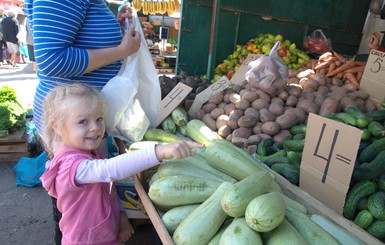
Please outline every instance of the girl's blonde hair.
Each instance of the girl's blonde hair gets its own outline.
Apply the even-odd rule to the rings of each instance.
[[[71,108],[68,107],[68,103],[65,103],[66,100],[72,98],[80,98],[82,101],[82,105],[86,104],[89,110],[100,108],[104,111],[105,107],[103,100],[99,93],[94,89],[86,85],[78,83],[73,83],[69,84],[63,84],[58,86],[51,91],[46,97],[44,101],[44,110],[43,133],[42,137],[45,149],[50,160],[53,156],[54,144],[55,142],[60,140],[60,137],[54,129],[52,124],[55,123],[58,128],[63,126],[67,117],[68,113],[71,113]]]

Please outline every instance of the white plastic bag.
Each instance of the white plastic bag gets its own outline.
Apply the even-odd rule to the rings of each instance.
[[[106,113],[105,118],[106,130],[109,135],[130,142],[135,142],[143,139],[144,134],[150,125],[154,125],[158,116],[161,97],[161,91],[157,73],[145,40],[141,25],[136,13],[133,13],[133,21],[135,26],[135,30],[139,32],[141,37],[141,43],[138,51],[125,59],[118,74],[107,83],[103,88],[101,92],[106,104]]]
[[[287,65],[283,62],[282,58],[278,56],[277,51],[280,47],[280,43],[278,40],[273,47],[268,55],[263,55],[256,60],[249,63],[247,73],[246,71],[245,79],[255,87],[255,88],[260,89],[269,94],[273,96],[284,90],[287,84],[288,73],[288,69]]]

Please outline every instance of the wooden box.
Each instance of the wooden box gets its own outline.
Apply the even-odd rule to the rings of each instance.
[[[28,144],[27,135],[25,131],[25,129],[22,129],[18,131],[5,137],[0,137],[0,162],[13,162],[17,161],[22,157],[28,157],[29,155]]]
[[[322,215],[352,234],[353,234],[365,244],[372,245],[379,245],[383,244],[382,242],[372,236],[364,230],[355,225],[355,224],[337,213],[333,210],[296,186],[292,184],[280,175],[268,169],[274,175],[276,180],[280,185],[285,195],[301,203],[306,207],[309,214],[318,214]],[[147,195],[148,189],[147,180],[151,177],[149,171],[145,171],[135,176],[135,187],[151,221],[162,243],[166,245],[174,244],[171,236],[170,236],[161,219],[161,213],[156,209]]]

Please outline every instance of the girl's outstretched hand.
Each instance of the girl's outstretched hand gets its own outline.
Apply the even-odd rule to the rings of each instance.
[[[170,158],[180,159],[186,157],[195,155],[195,154],[192,150],[192,148],[201,148],[205,145],[192,141],[181,140],[176,142],[160,145],[156,145],[155,152],[157,157],[160,162],[164,159],[172,159]]]

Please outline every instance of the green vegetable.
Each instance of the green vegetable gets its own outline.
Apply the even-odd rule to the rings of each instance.
[[[211,144],[212,141],[217,140],[220,138],[202,121],[197,119],[191,119],[187,124],[187,136],[188,136],[196,142],[204,144],[206,147]]]
[[[174,134],[161,129],[153,128],[148,128],[144,135],[144,139],[146,140],[153,141],[158,141],[170,143],[171,142],[175,142],[181,140],[179,137]]]
[[[188,119],[186,111],[181,107],[177,107],[172,111],[171,116],[173,120],[177,126],[186,126],[188,122]]]
[[[241,218],[235,218],[232,222],[223,233],[220,239],[219,244],[224,245],[245,244],[249,244],[262,245],[263,243],[259,233],[250,228],[246,222],[245,218],[243,217],[239,217]]]
[[[324,244],[333,245],[331,244],[339,245],[340,243],[331,235],[327,232],[320,226],[316,223],[308,216],[292,208],[289,207],[286,209],[286,213],[285,217],[296,229],[304,238],[309,244],[320,245],[326,245]]]
[[[284,219],[278,227],[271,231],[262,233],[263,243],[265,245],[304,245],[308,244],[303,237],[296,229],[293,225],[285,219]]]
[[[354,222],[355,224],[363,229],[365,229],[371,225],[374,219],[372,214],[367,210],[361,210],[357,215],[354,220]]]
[[[176,125],[172,118],[170,117],[172,116],[170,116],[166,117],[162,122],[161,124],[163,131],[164,129],[167,133],[168,132],[175,134],[176,132]]]
[[[352,220],[353,220],[355,216],[357,203],[360,198],[371,195],[372,194],[377,190],[377,187],[375,183],[371,181],[367,180],[363,180],[358,182],[352,187],[348,193],[346,198],[345,203],[343,210],[343,214],[347,219]]]
[[[219,241],[220,241],[222,235],[229,225],[232,223],[233,219],[229,219],[225,221],[222,225],[219,230],[211,240],[208,244],[209,245],[219,245]]]
[[[375,237],[379,239],[385,239],[385,221],[375,220],[366,230],[368,233]]]
[[[368,129],[374,137],[379,138],[384,137],[385,135],[385,128],[380,122],[376,121],[371,121],[368,126]]]
[[[381,220],[385,220],[385,192],[381,191],[379,191],[369,196],[368,201],[368,209],[375,219]]]
[[[363,163],[359,166],[354,168],[353,173],[353,179],[356,180],[370,180],[376,177],[385,171],[385,150],[382,150],[371,162],[367,163]]]
[[[385,138],[381,138],[381,139],[376,140],[368,146],[367,146],[362,150],[358,156],[359,163],[360,162],[362,163],[367,162],[371,162],[381,151],[385,150]]]
[[[270,168],[273,170],[283,176],[291,183],[298,186],[299,182],[300,171],[298,167],[288,163],[276,163]]]
[[[218,231],[225,220],[227,216],[220,205],[220,201],[221,197],[225,191],[227,189],[233,184],[229,182],[224,182],[200,205],[189,215],[182,221],[175,231],[173,235],[173,239],[176,245],[186,244],[203,245],[208,244]]]
[[[273,145],[274,143],[273,139],[271,138],[264,138],[258,143],[256,153],[260,156],[264,156],[268,155],[268,153],[267,155],[268,147]]]
[[[194,204],[190,205],[185,205],[176,207],[169,210],[161,217],[162,221],[166,228],[168,232],[172,235],[175,231],[178,226],[190,213],[197,208],[200,204]]]
[[[294,140],[294,139],[283,140],[283,148],[287,151],[303,151],[303,150],[305,143],[305,139]]]

